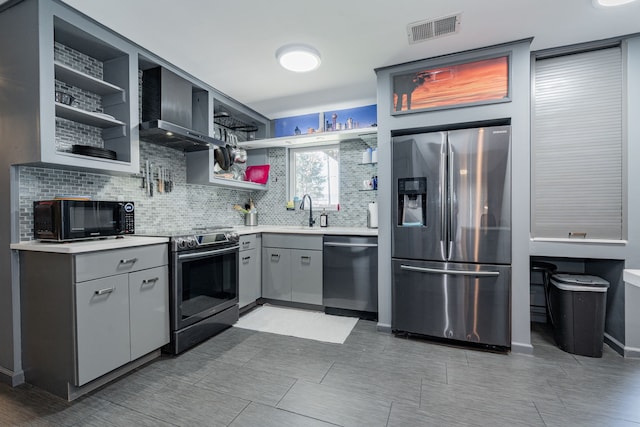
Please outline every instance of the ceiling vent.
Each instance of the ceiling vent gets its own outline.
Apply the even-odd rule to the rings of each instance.
[[[431,39],[440,37],[451,34],[458,33],[460,25],[461,13],[449,16],[435,19],[416,22],[408,24],[407,29],[409,44],[413,44]]]

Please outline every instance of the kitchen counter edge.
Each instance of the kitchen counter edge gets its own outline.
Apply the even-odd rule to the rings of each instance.
[[[363,236],[378,236],[378,229],[375,229],[363,227],[314,227],[292,226],[262,225],[258,226],[237,226],[233,228],[240,235],[267,233],[292,234],[319,235],[340,235]]]
[[[125,236],[122,238],[111,238],[95,240],[89,240],[61,243],[30,241],[10,244],[10,248],[14,250],[60,253],[73,254],[107,250],[167,243],[169,239],[165,237],[129,236]]]

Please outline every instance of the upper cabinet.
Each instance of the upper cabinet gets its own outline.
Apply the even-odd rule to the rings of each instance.
[[[40,164],[57,167],[106,170],[110,172],[135,173],[139,168],[139,151],[137,134],[138,98],[136,52],[135,46],[91,20],[59,3],[48,0],[27,0],[19,3],[0,14],[0,83],[0,112],[0,137],[12,146],[10,156],[13,163]]]
[[[248,181],[245,172],[247,167],[255,165],[263,165],[268,163],[268,156],[265,150],[246,150],[242,148],[242,144],[267,138],[270,133],[270,121],[265,117],[215,90],[213,96],[213,126],[214,144],[218,147],[224,147],[220,150],[212,146],[203,151],[192,151],[187,154],[187,182],[191,184],[200,184],[220,186],[247,191],[266,190],[268,185]],[[227,165],[223,159],[227,154],[232,163]]]

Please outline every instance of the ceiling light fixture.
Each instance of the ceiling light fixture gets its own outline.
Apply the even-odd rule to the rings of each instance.
[[[308,72],[317,69],[321,62],[320,55],[318,51],[312,47],[305,45],[293,44],[283,46],[276,51],[276,58],[282,67],[288,70],[296,72]]]
[[[636,1],[634,0],[593,0],[593,4],[595,7],[602,8],[610,7],[619,6]]]

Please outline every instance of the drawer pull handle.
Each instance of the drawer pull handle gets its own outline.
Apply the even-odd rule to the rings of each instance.
[[[307,264],[311,263],[311,257],[309,256],[301,256],[301,263],[307,263]]]
[[[133,264],[139,260],[136,258],[132,258],[130,259],[122,259],[120,260],[120,264]]]
[[[142,285],[146,285],[148,284],[155,285],[155,283],[160,279],[157,277],[150,279],[145,279],[142,281]]]
[[[249,245],[251,242],[249,241],[245,241],[241,243],[243,244],[241,245],[245,246]]]
[[[275,261],[278,261],[280,257],[280,255],[278,254],[272,254],[271,256],[272,262],[275,258]]]
[[[586,238],[587,234],[586,232],[569,232],[568,235],[569,238]]]
[[[243,257],[242,260],[244,264],[247,264],[249,261],[251,257],[249,256],[245,257]]]
[[[115,288],[111,287],[113,288],[108,288],[97,290],[94,293],[99,296],[112,293],[115,289]]]

